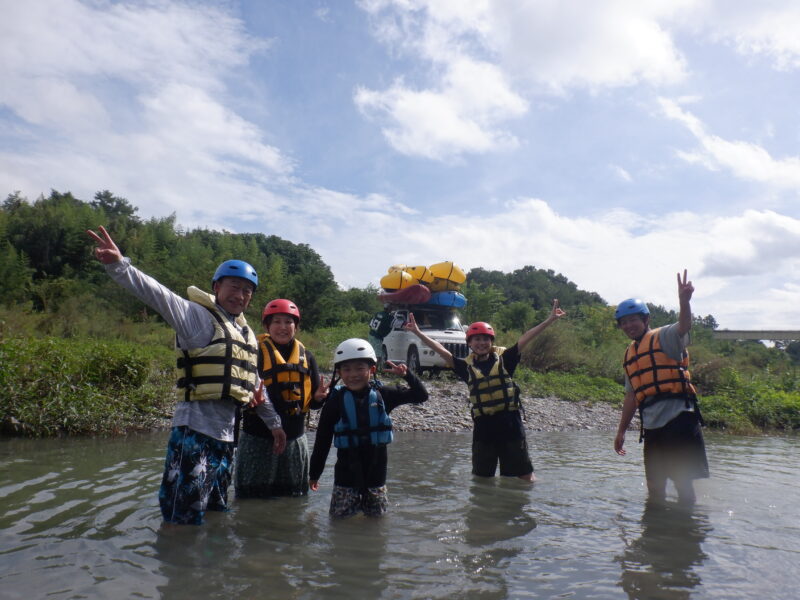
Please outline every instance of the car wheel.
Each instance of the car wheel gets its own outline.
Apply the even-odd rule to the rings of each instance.
[[[415,346],[411,346],[408,351],[407,360],[406,365],[407,363],[408,370],[416,374],[421,374],[420,363],[418,351]]]

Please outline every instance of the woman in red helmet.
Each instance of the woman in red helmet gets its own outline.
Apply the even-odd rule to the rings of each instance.
[[[250,406],[243,413],[243,429],[238,442],[235,488],[238,497],[302,496],[308,493],[309,452],[305,431],[305,421],[309,410],[321,408],[328,391],[314,357],[295,336],[300,323],[300,312],[295,303],[286,299],[274,299],[265,306],[262,313],[262,324],[267,332],[258,336],[258,369],[263,388],[280,417],[287,441],[285,451],[279,454],[272,451],[272,432],[263,425],[259,412],[264,410],[263,405]]]
[[[466,334],[467,344],[471,352],[465,359],[456,358],[443,346],[422,333],[410,312],[405,328],[415,334],[427,345],[437,352],[454,371],[469,387],[471,410],[474,423],[472,451],[472,474],[483,477],[493,477],[499,461],[501,476],[515,476],[528,481],[534,481],[533,466],[529,456],[520,410],[519,389],[511,378],[519,362],[521,352],[533,339],[553,322],[565,315],[555,299],[551,313],[547,319],[524,333],[515,345],[509,348],[494,346],[495,335],[492,326],[484,322],[477,322],[470,325]]]

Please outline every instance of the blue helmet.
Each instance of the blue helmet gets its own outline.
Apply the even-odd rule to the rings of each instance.
[[[650,312],[645,302],[637,298],[631,298],[623,301],[619,304],[615,312],[615,318],[617,321],[623,317],[629,315],[640,314],[644,316],[649,316]]]
[[[219,265],[214,274],[212,281],[212,285],[220,279],[227,276],[238,277],[250,281],[254,286],[255,290],[258,286],[258,278],[256,270],[248,263],[240,260],[228,260]]]

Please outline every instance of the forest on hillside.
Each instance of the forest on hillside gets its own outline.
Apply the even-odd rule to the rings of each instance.
[[[1,303],[26,311],[61,316],[74,325],[57,326],[58,319],[51,319],[50,334],[88,333],[102,335],[102,327],[110,333],[119,318],[146,320],[150,315],[145,307],[110,281],[91,252],[94,243],[84,232],[104,224],[122,251],[136,266],[180,294],[191,284],[208,290],[210,277],[219,263],[232,257],[248,261],[257,269],[261,283],[248,316],[258,318],[261,306],[274,297],[289,297],[302,309],[304,329],[365,322],[380,309],[376,287],[340,289],[329,267],[311,247],[261,233],[238,234],[201,229],[183,230],[173,216],[143,220],[137,216],[137,207],[106,190],[97,192],[91,201],[78,200],[71,193],[52,191],[48,197],[40,197],[32,202],[17,193],[10,193],[0,208],[0,279],[3,291]],[[549,306],[552,298],[559,297],[563,306],[605,305],[597,294],[580,290],[563,275],[527,266],[507,275],[497,271],[471,270],[465,292],[470,301],[465,315],[466,319],[498,320],[500,328],[521,328],[541,308]],[[86,307],[92,307],[94,327],[87,330],[75,324]]]

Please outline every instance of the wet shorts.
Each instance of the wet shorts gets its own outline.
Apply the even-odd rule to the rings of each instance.
[[[669,479],[676,481],[709,477],[709,470],[701,427],[696,413],[685,411],[661,428],[644,430],[644,462],[647,479],[655,481]]]
[[[159,503],[164,521],[169,523],[201,525],[206,510],[223,511],[227,510],[227,492],[231,479],[231,466],[234,447],[233,443],[220,441],[190,429],[185,426],[172,428],[168,444],[163,477],[159,494]]]
[[[494,442],[482,441],[473,439],[472,448],[472,475],[484,477],[493,477],[499,461],[501,476],[523,476],[533,472],[533,466],[528,451],[526,439],[523,437],[519,439],[509,441],[505,440]]]
[[[330,515],[337,518],[352,516],[362,511],[366,516],[379,516],[387,512],[388,508],[387,486],[367,488],[363,490],[355,488],[334,485],[331,498]]]

